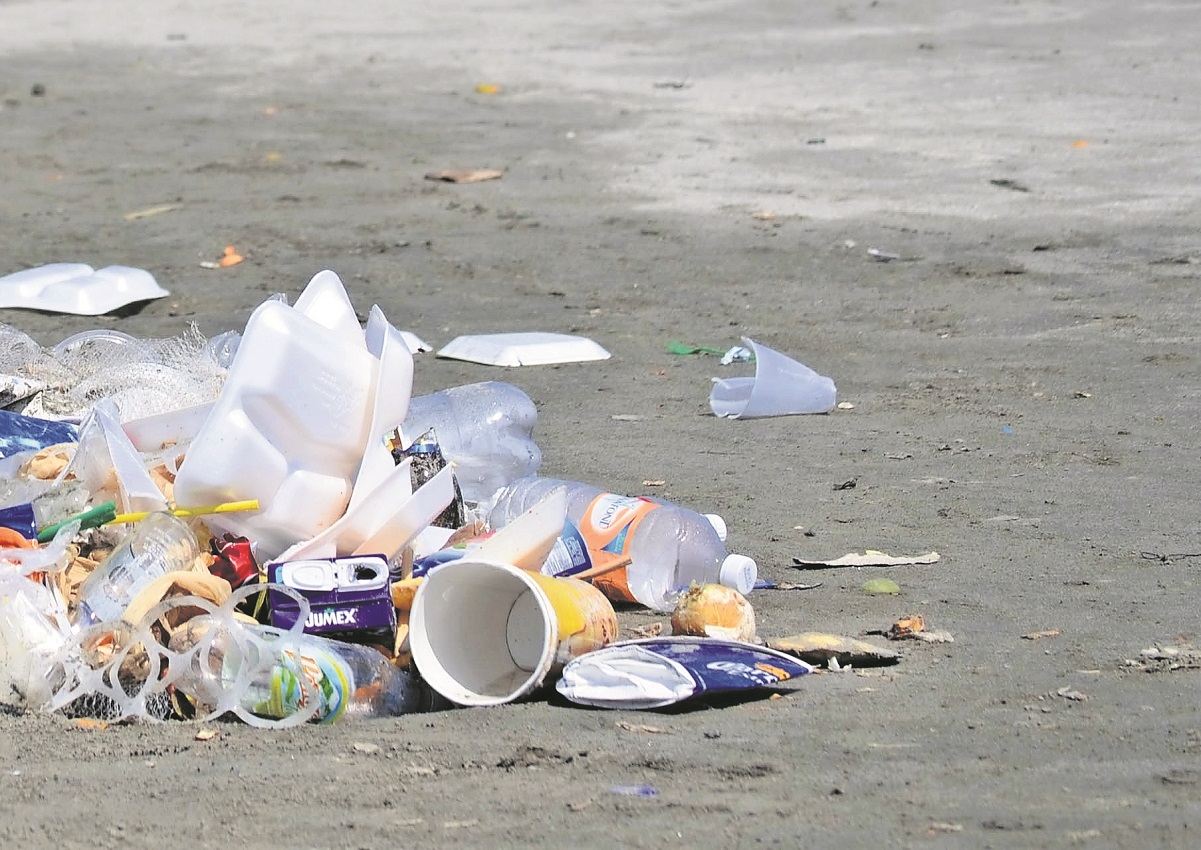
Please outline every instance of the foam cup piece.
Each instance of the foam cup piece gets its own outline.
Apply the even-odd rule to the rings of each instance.
[[[744,337],[743,342],[754,351],[756,371],[754,377],[715,378],[710,396],[710,406],[716,416],[736,419],[831,412],[836,405],[836,388],[833,380],[787,356]]]

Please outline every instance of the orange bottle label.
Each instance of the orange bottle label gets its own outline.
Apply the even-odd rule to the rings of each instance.
[[[646,515],[661,504],[642,498],[607,493],[598,496],[590,503],[578,525],[579,532],[584,539],[591,554],[593,567],[601,567],[627,557],[634,532]],[[638,601],[629,590],[627,569],[621,568],[594,577],[593,584],[612,600],[630,602]]]

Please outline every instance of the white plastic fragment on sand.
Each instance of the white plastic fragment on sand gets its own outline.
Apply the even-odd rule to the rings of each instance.
[[[110,266],[97,270],[87,264],[57,263],[29,269],[0,277],[0,308],[21,308],[79,315],[102,315],[132,303],[165,297],[170,293],[158,285],[153,276],[143,269],[121,266]]]
[[[938,563],[941,557],[936,551],[916,556],[894,556],[875,550],[867,550],[863,553],[850,553],[834,559],[812,559],[794,558],[794,566],[798,568],[852,567],[926,565]]]
[[[458,336],[436,353],[438,357],[468,361],[482,364],[509,367],[541,365],[602,360],[610,358],[610,353],[593,340],[580,336],[546,332],[522,332]]]

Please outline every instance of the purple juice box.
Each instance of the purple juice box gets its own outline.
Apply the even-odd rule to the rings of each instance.
[[[390,646],[395,637],[397,618],[391,595],[387,561],[382,556],[371,555],[281,562],[267,565],[269,582],[292,588],[309,601],[310,611],[302,629],[305,633],[360,643],[383,643]],[[288,629],[297,621],[300,612],[298,603],[283,592],[269,591],[272,627]]]

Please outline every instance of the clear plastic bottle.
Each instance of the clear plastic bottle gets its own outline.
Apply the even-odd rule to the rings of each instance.
[[[195,618],[171,638],[171,651],[184,654],[206,639],[193,661],[173,682],[176,688],[196,699],[201,710],[233,710],[253,725],[270,726],[304,712],[302,719],[326,724],[340,719],[386,717],[418,711],[424,707],[421,687],[413,677],[375,649],[366,646],[230,620],[224,622],[204,615]]]
[[[128,605],[138,593],[156,579],[169,572],[189,568],[200,552],[195,534],[186,522],[168,513],[153,513],[137,523],[134,528],[81,585],[75,621],[83,625],[120,619]]]
[[[497,495],[488,520],[493,527],[502,527],[545,498],[557,487],[567,488],[567,518],[574,527],[565,533],[579,532],[592,557],[631,558],[628,567],[597,576],[593,582],[613,600],[637,602],[658,611],[672,610],[679,595],[693,584],[720,583],[747,594],[754,587],[757,571],[755,562],[747,556],[728,553],[714,521],[704,515],[671,503],[607,493],[589,484],[529,476],[510,485]]]
[[[457,478],[465,500],[478,503],[487,499],[503,486],[536,472],[541,462],[541,452],[532,439],[532,433],[537,421],[537,411],[532,401],[520,388],[504,382],[490,381],[451,388],[411,400],[406,418],[398,430],[405,447],[432,428],[446,458],[455,464]]]

